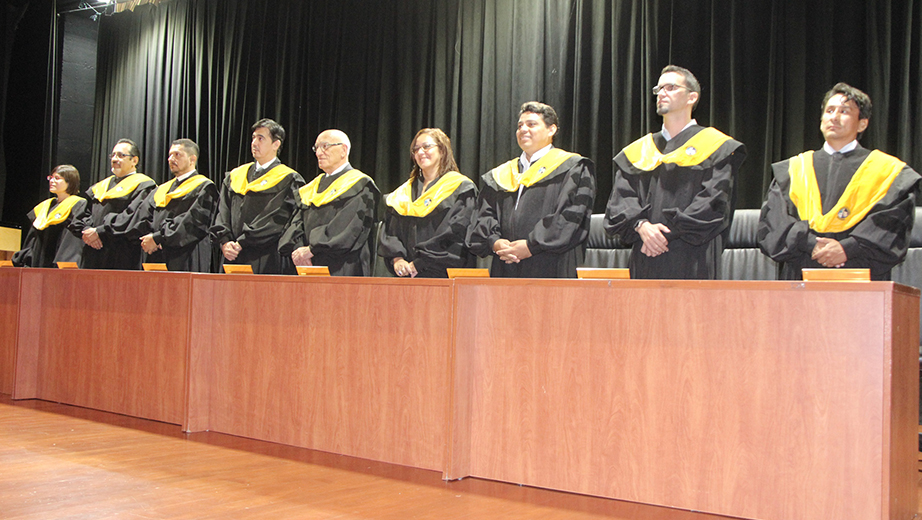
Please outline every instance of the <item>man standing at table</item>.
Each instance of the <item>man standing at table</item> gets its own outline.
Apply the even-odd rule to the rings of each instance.
[[[857,143],[867,128],[871,112],[871,100],[867,94],[844,83],[838,83],[825,95],[820,125],[825,142],[821,150],[807,152],[772,165],[774,178],[762,209],[758,231],[759,246],[764,253],[781,264],[780,279],[802,280],[802,268],[868,268],[873,280],[890,280],[892,268],[905,258],[913,223],[913,214],[920,177],[914,170],[898,159],[876,150],[869,151]]]
[[[653,88],[657,112],[663,119],[662,131],[649,134],[626,147],[615,158],[615,176],[613,190],[606,209],[604,229],[611,235],[620,235],[622,241],[633,246],[629,261],[631,279],[716,279],[720,277],[720,266],[725,236],[729,231],[734,203],[733,190],[735,177],[746,156],[744,145],[715,129],[701,126],[691,117],[701,94],[700,84],[691,72],[681,67],[670,65],[663,69],[657,85]]]
[[[322,132],[317,138],[313,148],[320,167],[323,172],[299,190],[298,208],[278,245],[279,253],[290,258],[296,266],[327,266],[332,276],[371,276],[372,254],[369,239],[375,223],[377,202],[380,192],[371,178],[360,171],[352,167],[348,160],[351,149],[351,143],[347,135],[339,130],[332,129]]]
[[[294,269],[289,259],[281,257],[278,252],[278,242],[296,207],[297,189],[305,183],[297,172],[279,161],[278,156],[285,138],[285,129],[272,119],[261,119],[252,126],[251,151],[255,162],[242,165],[226,174],[221,190],[218,214],[211,232],[221,252],[224,264],[249,264],[255,274],[274,274],[293,273]]]
[[[147,255],[147,263],[165,263],[169,271],[211,272],[212,256],[212,246],[208,231],[213,219],[218,203],[218,192],[214,183],[196,170],[199,148],[196,143],[188,139],[178,139],[173,142],[169,151],[168,164],[174,179],[163,183],[148,196],[139,213],[137,231],[143,235],[140,239],[140,246]]]
[[[88,201],[87,210],[81,218],[82,236],[85,245],[81,263],[81,268],[136,270],[141,269],[141,251],[137,244],[137,236],[132,226],[132,222],[139,208],[156,184],[152,179],[136,171],[140,158],[140,152],[136,144],[130,139],[120,139],[109,155],[112,175],[90,187],[86,193]]]
[[[491,277],[549,278],[576,278],[576,269],[582,260],[583,244],[587,237],[596,188],[594,163],[587,158],[553,147],[553,140],[558,131],[558,116],[552,106],[532,101],[523,104],[520,111],[516,136],[522,154],[484,174],[467,241],[470,250],[482,258],[493,253]]]

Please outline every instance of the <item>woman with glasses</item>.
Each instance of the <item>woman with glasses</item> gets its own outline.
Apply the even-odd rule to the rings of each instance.
[[[472,181],[458,172],[449,138],[441,129],[427,128],[419,131],[412,141],[410,149],[413,166],[408,181],[386,197],[386,214],[379,241],[378,254],[383,257],[390,272],[400,277],[447,277],[447,268],[473,267],[475,259],[463,244],[477,197],[476,187]]]
[[[18,267],[55,267],[57,262],[79,262],[83,251],[82,228],[78,220],[86,209],[87,201],[77,195],[80,185],[79,171],[72,165],[58,165],[48,177],[49,190],[54,196],[38,204],[29,212],[28,217],[32,223],[27,233],[23,248],[12,256],[12,263]]]

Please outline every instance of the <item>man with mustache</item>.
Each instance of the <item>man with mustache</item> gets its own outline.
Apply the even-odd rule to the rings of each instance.
[[[294,274],[294,267],[289,258],[282,257],[278,251],[278,241],[296,208],[297,191],[305,182],[297,172],[279,161],[278,155],[285,138],[285,130],[280,124],[270,119],[261,119],[252,126],[251,152],[255,161],[239,166],[226,175],[221,189],[218,213],[211,233],[221,252],[223,264],[249,264],[255,274]]]
[[[858,142],[868,127],[872,102],[867,94],[845,83],[837,83],[824,97],[820,128],[825,140],[821,150],[807,152],[772,165],[774,178],[762,209],[757,237],[762,252],[781,263],[780,279],[802,280],[802,268],[869,268],[872,280],[890,280],[892,268],[906,258],[913,222],[913,214],[920,177],[914,170],[898,159],[876,150],[866,150]]]
[[[141,234],[140,247],[147,255],[146,261],[152,263],[165,263],[169,271],[211,272],[212,256],[212,245],[208,231],[214,217],[218,201],[217,188],[212,181],[197,171],[196,165],[200,153],[198,145],[190,139],[178,139],[173,142],[169,151],[168,164],[174,179],[163,183],[148,196],[139,213],[136,221],[137,233]]]

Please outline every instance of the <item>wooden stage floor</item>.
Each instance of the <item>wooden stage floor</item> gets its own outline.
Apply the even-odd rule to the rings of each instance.
[[[213,433],[183,434],[179,426],[36,400],[12,401],[9,395],[0,394],[0,516],[4,519],[86,519],[109,518],[180,519],[272,518],[299,519],[550,519],[713,520],[724,517],[545,490],[471,478],[454,482],[443,482],[439,473]]]

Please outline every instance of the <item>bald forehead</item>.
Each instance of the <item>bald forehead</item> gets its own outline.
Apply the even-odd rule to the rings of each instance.
[[[320,133],[316,141],[319,142],[325,141],[328,142],[340,141],[346,139],[345,133],[339,130],[331,129],[333,130],[327,130]]]

